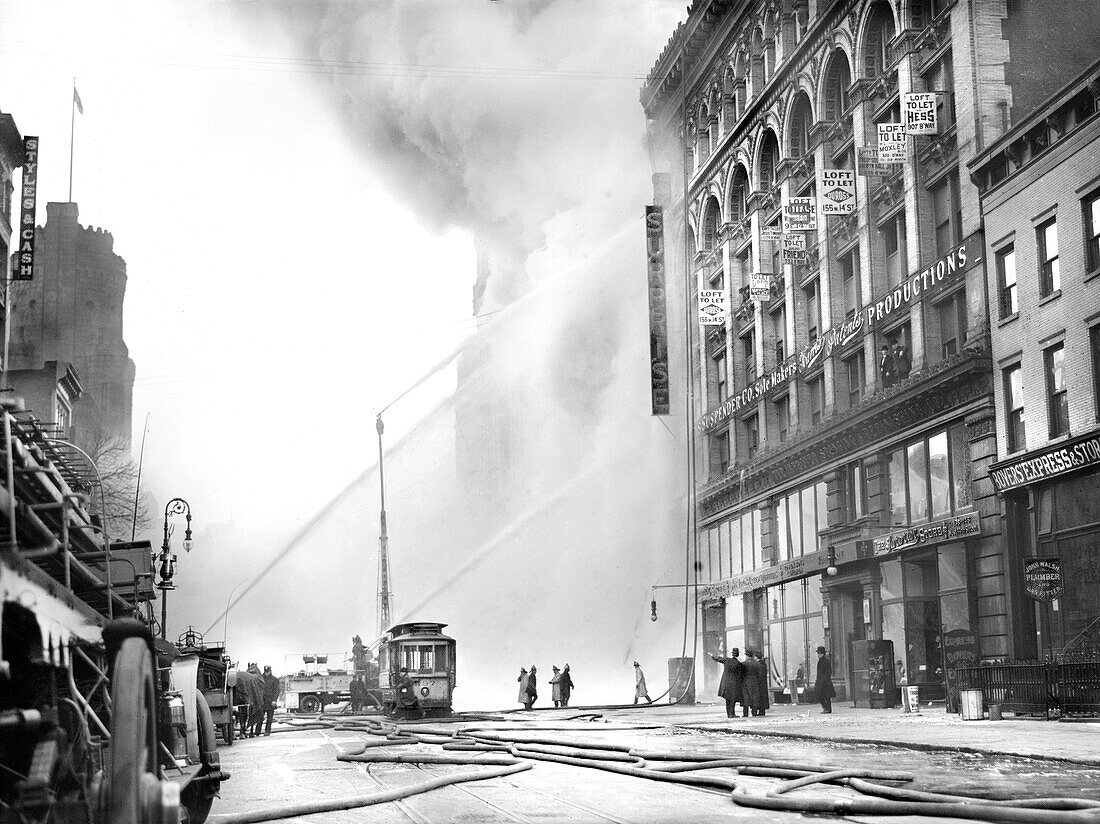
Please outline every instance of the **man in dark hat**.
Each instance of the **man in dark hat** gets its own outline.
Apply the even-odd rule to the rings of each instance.
[[[723,664],[723,670],[717,694],[725,700],[727,717],[736,718],[736,703],[743,700],[742,693],[745,674],[745,666],[739,659],[740,648],[730,648],[730,657],[711,655],[712,659]]]
[[[889,345],[883,344],[880,349],[878,364],[883,386],[888,387],[892,386],[895,382],[895,364],[893,355]]]
[[[818,656],[815,686],[815,694],[822,707],[821,714],[828,714],[832,713],[831,700],[836,694],[832,682],[832,667],[831,662],[826,653],[826,647],[818,646],[816,650]]]

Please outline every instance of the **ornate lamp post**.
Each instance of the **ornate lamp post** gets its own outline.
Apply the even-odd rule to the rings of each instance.
[[[174,515],[184,514],[186,518],[186,528],[183,546],[186,552],[190,552],[193,546],[191,526],[191,514],[189,505],[183,498],[173,498],[166,504],[163,527],[163,541],[158,563],[158,573],[161,580],[155,585],[161,592],[162,603],[161,638],[166,638],[167,604],[167,592],[176,588],[172,581],[175,571],[177,556],[170,552],[169,516]]]

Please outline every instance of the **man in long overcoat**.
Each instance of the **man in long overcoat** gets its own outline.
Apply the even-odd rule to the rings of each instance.
[[[828,714],[832,713],[831,700],[836,694],[832,682],[832,667],[831,662],[826,653],[826,649],[823,645],[816,648],[818,658],[815,685],[815,694],[822,707],[821,714]]]
[[[521,667],[521,669],[517,680],[519,684],[517,700],[526,707],[527,701],[527,695],[526,691],[528,676],[529,678],[526,668]]]
[[[711,655],[712,659],[723,664],[723,672],[717,694],[725,700],[727,717],[732,718],[736,717],[736,703],[742,700],[742,691],[746,670],[745,666],[739,659],[739,648],[730,648],[731,657],[727,657],[716,655]]]
[[[766,674],[762,660],[757,658],[754,651],[750,649],[746,651],[746,659],[744,663],[745,672],[742,691],[743,701],[743,716],[756,716],[762,714],[766,699]]]

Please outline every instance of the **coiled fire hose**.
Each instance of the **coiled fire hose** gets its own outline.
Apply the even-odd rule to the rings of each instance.
[[[435,778],[397,790],[339,800],[300,804],[276,809],[210,817],[211,824],[247,824],[366,806],[396,800],[457,783],[508,776],[530,768],[539,760],[607,771],[639,778],[727,792],[737,806],[773,811],[843,815],[898,815],[948,817],[1014,824],[1100,824],[1100,802],[1086,799],[1060,798],[997,800],[900,788],[892,785],[914,779],[909,772],[857,769],[750,757],[647,750],[599,741],[557,740],[527,733],[580,732],[576,727],[533,728],[465,727],[453,730],[424,724],[404,725],[367,718],[292,724],[292,729],[326,728],[355,731],[378,736],[336,756],[344,762],[464,765],[476,765],[484,769]],[[748,793],[736,778],[696,773],[718,768],[733,769],[740,776],[761,776],[788,779],[762,795]],[[846,786],[860,796],[788,795],[792,791],[821,783]],[[443,752],[383,753],[377,749],[412,745],[440,745]],[[656,724],[628,728],[649,729]]]

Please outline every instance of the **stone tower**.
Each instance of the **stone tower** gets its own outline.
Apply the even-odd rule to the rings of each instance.
[[[14,283],[12,290],[10,361],[11,369],[38,369],[48,360],[73,363],[86,390],[74,408],[75,438],[86,443],[96,429],[120,442],[130,451],[132,402],[135,367],[123,337],[123,308],[127,278],[125,261],[113,252],[113,236],[106,230],[79,225],[78,206],[74,203],[48,203],[46,224],[38,230],[34,280]]]

